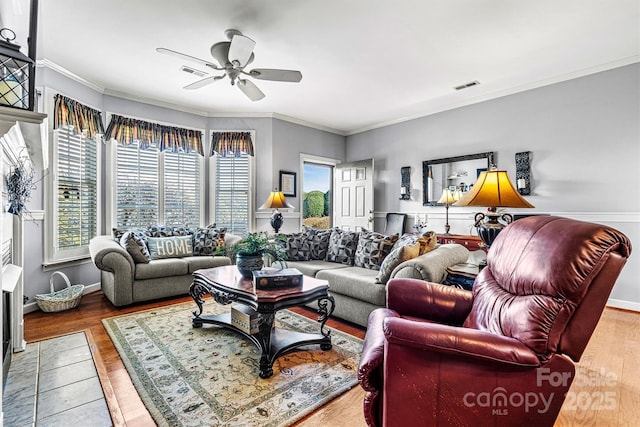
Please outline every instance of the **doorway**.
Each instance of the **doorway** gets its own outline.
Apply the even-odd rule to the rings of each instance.
[[[327,229],[331,227],[331,214],[333,207],[332,187],[334,166],[333,165],[303,161],[303,197],[302,220],[303,225],[310,227],[321,229]]]

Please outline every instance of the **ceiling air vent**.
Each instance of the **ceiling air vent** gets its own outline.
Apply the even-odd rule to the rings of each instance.
[[[208,73],[183,65],[184,66],[181,66],[180,70],[187,73],[195,75],[199,77],[203,77],[207,75]]]
[[[476,80],[476,81],[469,82],[458,86],[455,86],[454,89],[458,91],[459,90],[465,89],[470,87],[475,86],[480,84],[480,82]]]

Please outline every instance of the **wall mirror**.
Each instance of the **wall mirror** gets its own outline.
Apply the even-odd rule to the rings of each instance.
[[[494,152],[481,153],[423,161],[423,205],[428,206],[444,205],[438,202],[444,190],[448,188],[453,193],[464,194],[473,186],[480,172],[487,170],[494,162]]]

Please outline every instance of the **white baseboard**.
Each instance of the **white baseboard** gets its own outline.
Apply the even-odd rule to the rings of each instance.
[[[83,295],[97,291],[101,289],[101,286],[99,282],[98,283],[90,284],[91,285],[86,285],[83,290]],[[25,314],[39,310],[39,308],[36,302],[30,302],[32,303],[25,304],[23,307],[23,313]]]
[[[607,306],[615,308],[623,309],[633,311],[640,312],[640,303],[623,300],[613,299],[609,299],[607,303]]]

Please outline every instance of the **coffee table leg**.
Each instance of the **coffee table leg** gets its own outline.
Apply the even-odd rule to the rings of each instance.
[[[321,324],[320,329],[321,334],[326,338],[330,338],[331,331],[327,328],[324,327],[328,319],[334,311],[335,304],[334,299],[331,295],[325,297],[321,297],[318,301],[318,311],[320,314],[318,320]],[[321,343],[321,350],[329,350],[333,347],[330,342],[326,343]]]
[[[192,325],[196,328],[202,327],[202,323],[199,318],[203,311],[204,300],[201,298],[206,295],[210,290],[207,286],[202,284],[195,280],[190,286],[189,291],[190,296],[193,298],[198,307],[198,311],[193,311],[192,313],[194,317]]]
[[[260,369],[259,376],[262,378],[270,378],[273,374],[273,364],[274,360],[272,360],[270,352],[271,344],[271,336],[273,325],[275,318],[275,313],[262,313],[259,328],[259,332],[255,335],[261,348]]]

